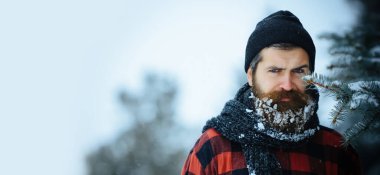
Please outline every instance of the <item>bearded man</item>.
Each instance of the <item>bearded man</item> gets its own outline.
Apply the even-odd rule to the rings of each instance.
[[[302,77],[314,72],[315,56],[315,47],[312,39],[297,17],[288,11],[278,11],[265,18],[257,24],[247,43],[245,61],[245,70],[248,82],[238,91],[234,99],[227,102],[220,115],[209,120],[204,127],[202,134],[189,154],[182,170],[182,175],[265,175],[288,174],[304,175],[309,174],[347,175],[361,174],[360,165],[357,153],[351,146],[342,147],[342,136],[334,130],[320,125],[317,114],[319,94],[315,87],[308,86],[303,82]]]

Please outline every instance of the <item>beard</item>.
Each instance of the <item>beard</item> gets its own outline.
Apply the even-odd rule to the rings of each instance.
[[[263,92],[255,81],[253,81],[252,91],[255,97],[254,100],[254,106],[256,110],[256,113],[263,117],[262,119],[265,126],[269,127],[273,129],[281,132],[292,133],[299,133],[303,131],[307,122],[311,116],[314,112],[316,105],[314,101],[310,96],[305,93],[299,92],[294,90],[288,91],[275,91],[267,93],[263,93]],[[283,98],[288,98],[290,101],[282,101]]]

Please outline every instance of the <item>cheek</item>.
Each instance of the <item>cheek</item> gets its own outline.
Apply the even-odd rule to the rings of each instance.
[[[272,92],[276,90],[276,81],[269,77],[266,77],[262,75],[257,75],[255,78],[255,84],[256,88],[257,88],[263,93],[267,93]]]
[[[261,91],[265,93],[269,93],[275,91],[276,89],[275,83],[269,81],[265,81],[267,82],[263,83],[261,87],[260,86]]]
[[[305,92],[306,84],[302,79],[297,79],[293,82],[296,82],[294,83],[296,87],[299,92]]]

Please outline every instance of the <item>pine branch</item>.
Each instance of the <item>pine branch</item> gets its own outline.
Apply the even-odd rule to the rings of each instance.
[[[303,77],[303,79],[308,85],[312,84],[318,87],[324,92],[333,96],[336,97],[337,100],[340,100],[345,102],[349,101],[351,92],[350,91],[347,83],[344,83],[340,81],[335,81],[328,77],[318,74],[314,74],[307,76]]]
[[[312,84],[320,88],[322,91],[335,97],[338,102],[334,107],[330,113],[331,117],[331,121],[332,125],[336,125],[344,121],[347,116],[363,116],[363,119],[355,124],[351,127],[345,131],[344,136],[345,140],[344,145],[347,145],[364,132],[370,130],[371,126],[379,122],[377,117],[380,113],[379,103],[380,101],[380,81],[360,81],[352,83],[344,83],[340,81],[334,81],[327,77],[316,74],[312,75],[306,76],[302,79],[309,85]]]
[[[359,137],[365,131],[366,131],[374,120],[374,117],[364,117],[363,120],[357,123],[352,127],[346,130],[343,134],[344,140],[343,145],[345,146],[349,146],[347,145],[353,141],[351,140],[353,140]]]
[[[346,103],[338,102],[335,106],[333,110],[330,113],[331,119],[330,117],[331,121],[331,124],[335,126],[336,126],[342,122],[343,122],[347,114],[346,105],[349,103]]]

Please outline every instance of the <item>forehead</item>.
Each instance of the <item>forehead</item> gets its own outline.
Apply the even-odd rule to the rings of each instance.
[[[260,63],[264,65],[275,66],[290,66],[309,65],[309,57],[306,51],[303,49],[299,47],[288,49],[283,49],[270,47],[268,48],[264,48],[260,53],[261,59]]]

